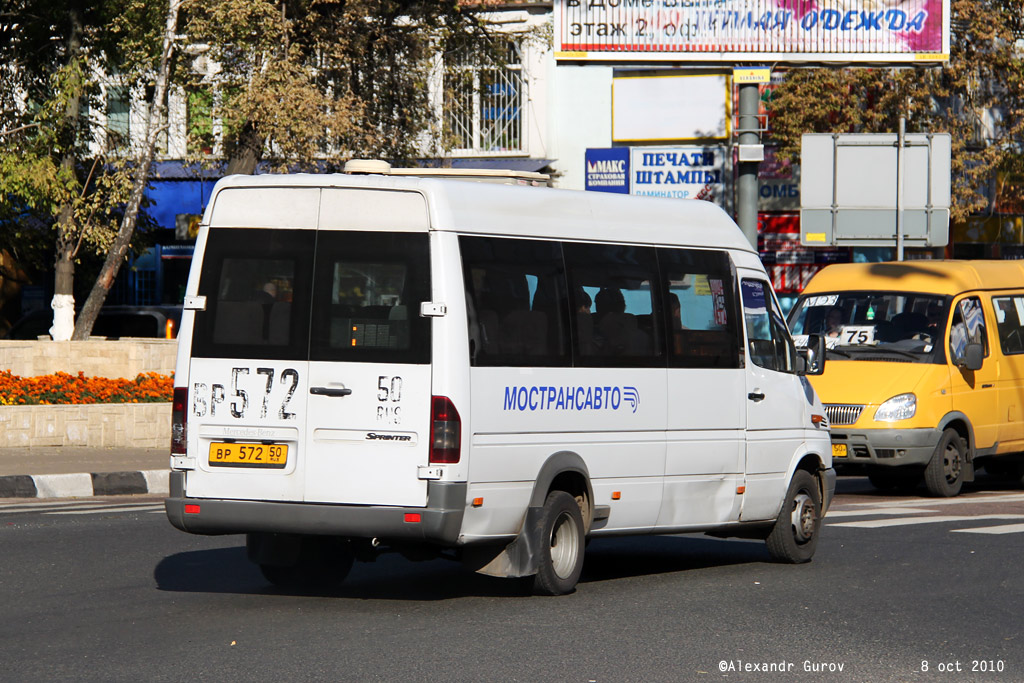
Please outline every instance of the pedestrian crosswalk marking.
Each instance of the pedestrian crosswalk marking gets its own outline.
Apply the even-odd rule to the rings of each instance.
[[[1024,532],[1024,523],[1019,524],[1015,524],[986,527],[980,527],[965,529],[954,529],[953,532],[960,533],[993,534],[1003,534],[1020,533]]]
[[[1009,502],[1024,502],[1024,493],[1004,494],[991,493],[993,494],[966,495],[955,498],[927,500],[926,506],[930,507],[946,505],[959,505],[980,503]],[[895,507],[900,508],[921,506],[923,500],[919,499],[897,501],[850,503],[843,506],[847,508]]]
[[[58,515],[73,515],[96,514],[108,512],[135,512],[144,511],[163,510],[163,504],[139,504],[137,505],[127,505],[107,506],[85,509],[67,509],[49,512],[49,514]]]
[[[867,516],[896,515],[922,513],[934,513],[937,511],[930,509],[906,507],[878,507],[877,508],[850,510],[830,510],[826,516],[826,521],[834,518]]]
[[[46,503],[41,502],[0,505],[0,515],[35,513],[54,515],[80,515],[125,512],[145,512],[162,513],[164,509],[164,503],[156,501],[115,503],[103,500],[88,501],[53,501]]]
[[[69,500],[67,501],[59,501],[49,500],[51,501],[27,502],[15,503],[0,507],[5,507],[32,508],[58,506],[68,506],[82,503],[82,501]]]
[[[828,525],[831,527],[868,528],[878,528],[931,523],[954,522],[990,519],[1024,519],[1024,515],[1016,514],[991,514],[987,515],[959,516],[943,515],[912,517],[902,517],[883,519],[877,519],[847,522],[839,522]]]
[[[100,507],[99,503],[79,503],[75,508],[69,508],[68,505],[74,505],[74,503],[55,503],[46,506],[28,507],[28,504],[22,505],[20,504],[7,507],[0,507],[0,514],[8,514],[34,512],[53,513],[70,509],[82,509]]]

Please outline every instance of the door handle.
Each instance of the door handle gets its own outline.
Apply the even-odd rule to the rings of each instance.
[[[352,394],[352,390],[348,388],[315,387],[314,387],[310,387],[310,394],[332,397],[343,397]]]
[[[747,394],[749,399],[753,401],[758,402],[765,399],[765,394],[760,392],[751,392]]]

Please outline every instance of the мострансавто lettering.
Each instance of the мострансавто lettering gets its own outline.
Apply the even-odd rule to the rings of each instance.
[[[624,408],[636,413],[639,403],[639,393],[635,387],[602,386],[511,386],[504,389],[503,411],[552,411],[573,410],[577,411],[594,410],[607,410],[616,411]]]

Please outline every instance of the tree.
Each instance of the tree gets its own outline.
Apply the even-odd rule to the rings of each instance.
[[[19,227],[4,233],[18,235],[23,227],[41,221],[53,225],[55,234],[54,283],[55,338],[70,338],[74,312],[74,274],[84,250],[104,253],[111,245],[119,221],[133,209],[128,203],[131,193],[130,157],[115,134],[98,126],[89,113],[104,106],[98,74],[118,74],[126,88],[141,86],[148,51],[142,47],[160,35],[153,8],[163,4],[157,0],[97,0],[71,4],[58,0],[11,0],[0,17],[0,60],[5,75],[0,90],[0,217]],[[86,320],[77,338],[87,337],[93,322]]]
[[[109,291],[126,256],[135,230],[144,192],[148,184],[148,176],[154,153],[157,136],[164,110],[173,54],[179,11],[182,0],[168,0],[166,17],[152,99],[147,103],[148,115],[139,158],[135,160],[130,191],[118,231],[111,244],[102,269],[84,305],[75,327],[73,339],[87,339]],[[141,64],[147,63],[144,57]]]
[[[498,50],[492,49],[491,28],[456,0],[211,0],[189,6],[184,26],[196,57],[192,64],[183,64],[178,78],[194,93],[207,93],[223,126],[227,173],[252,173],[266,155],[276,168],[328,168],[348,156],[373,156],[404,161],[420,155],[424,139],[440,140],[427,85],[441,52],[459,47],[477,49],[499,60]]]
[[[951,60],[941,66],[926,68],[897,68],[799,69],[788,72],[772,98],[771,137],[780,144],[780,155],[789,158],[798,157],[802,132],[895,132],[900,116],[906,117],[908,132],[949,132],[952,140],[952,220],[960,221],[991,206],[990,182],[1001,171],[1020,170],[1024,164],[1024,42],[1024,2],[1020,0],[952,0]]]

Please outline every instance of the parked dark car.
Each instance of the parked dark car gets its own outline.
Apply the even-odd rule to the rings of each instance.
[[[140,306],[112,305],[103,307],[92,329],[92,335],[115,339],[126,337],[157,338],[176,338],[182,310],[181,306],[163,305]],[[52,309],[31,312],[16,322],[3,338],[14,340],[34,340],[41,336],[48,336],[53,320]],[[168,332],[168,322],[172,323]]]

